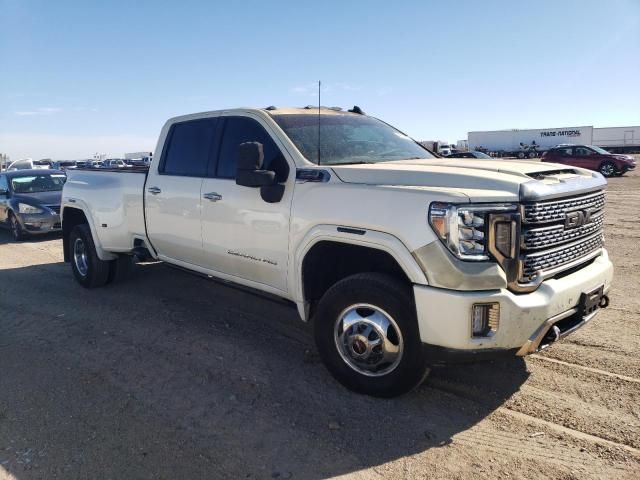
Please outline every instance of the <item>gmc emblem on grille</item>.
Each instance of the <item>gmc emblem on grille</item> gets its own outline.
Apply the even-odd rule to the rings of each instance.
[[[586,210],[581,210],[567,213],[565,219],[565,229],[570,229],[580,227],[587,224],[591,221],[591,216],[595,209],[584,209]]]

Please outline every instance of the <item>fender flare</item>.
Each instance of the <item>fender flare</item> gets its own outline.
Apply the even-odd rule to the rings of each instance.
[[[94,218],[85,202],[79,199],[68,199],[64,198],[62,202],[61,213],[61,221],[64,226],[64,210],[67,208],[71,208],[82,211],[86,219],[92,235],[97,255],[100,260],[107,261],[114,260],[119,257],[113,253],[108,251],[103,248],[99,237],[96,230]]]
[[[322,224],[315,226],[308,231],[292,251],[289,266],[289,290],[292,294],[302,320],[308,321],[308,305],[304,298],[302,272],[302,264],[307,253],[319,242],[326,241],[356,245],[381,250],[389,254],[398,264],[413,284],[429,285],[425,274],[408,249],[401,240],[389,233],[355,227],[347,227],[352,229],[356,228],[365,232],[361,235],[338,231],[339,225]]]

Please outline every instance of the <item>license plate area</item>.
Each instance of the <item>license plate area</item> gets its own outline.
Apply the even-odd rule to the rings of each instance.
[[[579,311],[581,317],[583,318],[587,317],[591,315],[599,309],[603,299],[604,295],[604,284],[588,292],[581,294],[578,311]]]

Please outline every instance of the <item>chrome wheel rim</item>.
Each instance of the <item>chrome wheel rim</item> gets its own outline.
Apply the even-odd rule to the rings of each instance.
[[[614,166],[611,164],[606,164],[601,167],[601,173],[606,176],[612,176],[615,171]]]
[[[399,327],[395,321],[388,313],[376,306],[368,304],[357,304],[348,307],[338,316],[334,330],[334,339],[338,352],[345,363],[354,370],[366,376],[377,377],[386,375],[396,369],[402,358],[404,346],[402,334]]]
[[[84,242],[81,238],[76,238],[74,242],[73,248],[74,262],[77,270],[82,276],[86,276],[88,272],[88,259],[86,250]]]

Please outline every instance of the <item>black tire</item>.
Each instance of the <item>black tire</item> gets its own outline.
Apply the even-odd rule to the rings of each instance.
[[[320,301],[314,317],[314,335],[319,354],[327,368],[338,381],[346,387],[356,392],[381,397],[393,397],[410,391],[425,379],[429,371],[422,353],[422,345],[420,340],[413,296],[410,287],[387,275],[376,273],[362,273],[347,277],[333,285],[324,295]],[[350,347],[339,350],[341,322],[342,313],[359,304],[366,304],[382,311],[390,316],[400,330],[400,335],[393,335],[398,343],[402,338],[403,350],[398,359],[385,368],[389,370],[386,374],[383,367],[373,377],[360,372],[343,358]],[[362,307],[365,320],[369,311],[368,307]],[[349,345],[357,355],[356,341]],[[367,355],[373,356],[374,351],[367,346]],[[362,308],[354,308],[351,312],[360,312]],[[360,327],[351,327],[346,330],[354,333],[353,328]]]
[[[610,161],[604,161],[599,167],[599,171],[603,176],[608,177],[617,176],[615,175],[619,172],[618,171],[614,163]]]
[[[105,285],[108,281],[111,262],[100,260],[97,254],[94,242],[88,225],[82,224],[75,227],[71,232],[69,238],[69,248],[71,260],[71,265],[74,276],[81,285],[86,288],[96,288]],[[84,252],[85,256],[79,255],[82,259],[76,257],[76,246]]]
[[[125,281],[129,278],[133,270],[134,266],[133,256],[122,254],[124,255],[119,255],[117,259],[109,262],[109,274],[107,283],[117,283]]]
[[[20,241],[24,240],[26,236],[24,231],[18,220],[14,214],[11,211],[9,214],[9,222],[11,233],[15,241]]]

